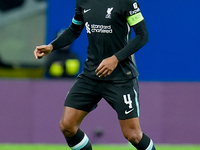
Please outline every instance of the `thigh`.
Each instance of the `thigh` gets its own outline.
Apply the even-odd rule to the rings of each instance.
[[[127,119],[123,120],[119,120],[122,132],[123,132],[123,134],[125,137],[126,138],[131,142],[136,143],[140,143],[138,142],[142,139],[142,135],[143,133],[140,126],[139,119],[138,117],[136,118]]]
[[[66,127],[66,126],[69,127],[78,129],[79,127],[79,126],[84,118],[84,117],[89,113],[81,110],[79,110],[69,107],[64,107],[63,112],[63,114],[61,120],[62,125]]]
[[[69,107],[64,107],[63,113],[62,117],[60,121],[60,128],[65,137],[66,138],[67,138],[71,137],[75,135],[81,123],[84,118],[84,117],[89,113],[81,110],[79,110]]]
[[[138,117],[136,118],[127,119],[123,120],[119,120],[120,125],[123,132],[127,132],[126,131],[134,129],[135,130],[141,130],[140,123],[139,122],[139,118]]]
[[[104,96],[103,96],[106,100],[116,111],[118,115],[118,118],[121,120],[139,117],[139,91],[137,78],[134,78],[134,79],[121,83],[117,83],[110,84],[106,86],[108,88],[103,92],[105,92]]]
[[[77,79],[75,83],[72,87],[68,93],[66,97],[64,106],[74,108],[78,110],[80,110],[84,111],[89,112],[96,108],[98,103],[102,97],[101,96],[98,92],[98,84],[96,81],[86,77],[82,75],[80,75]]]

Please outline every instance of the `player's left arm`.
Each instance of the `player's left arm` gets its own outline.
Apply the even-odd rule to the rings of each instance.
[[[129,10],[125,12],[127,12],[127,17],[126,17],[128,24],[132,27],[135,32],[136,36],[122,49],[112,56],[108,58],[103,60],[95,71],[96,71],[96,75],[100,77],[105,77],[111,74],[113,71],[117,66],[119,62],[125,59],[136,52],[148,42],[148,33],[146,25],[138,4],[136,0],[128,0],[125,2],[127,5]]]
[[[148,33],[145,21],[143,16],[140,10],[139,6],[137,2],[133,3],[133,10],[128,12],[130,16],[127,16],[127,21],[130,26],[131,27],[132,27],[134,31],[136,36],[122,49],[115,54],[115,55],[119,61],[121,61],[125,59],[129,56],[135,53],[136,52],[148,42]]]

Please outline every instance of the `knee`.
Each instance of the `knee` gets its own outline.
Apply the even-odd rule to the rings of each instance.
[[[130,142],[136,144],[138,144],[142,138],[142,134],[143,134],[141,130],[136,130],[132,131],[130,133],[130,131],[123,133],[125,138]]]
[[[71,124],[70,123],[69,121],[65,120],[62,119],[59,124],[61,132],[65,135],[64,136],[68,138],[69,137],[71,137],[76,134],[77,130],[77,128]]]

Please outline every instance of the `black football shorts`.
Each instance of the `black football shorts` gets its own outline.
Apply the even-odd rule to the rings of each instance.
[[[127,119],[138,117],[139,117],[139,103],[138,82],[137,78],[121,82],[105,81],[95,80],[87,77],[83,75],[79,75],[71,89],[68,93],[64,105],[70,107],[88,112],[89,112],[96,108],[99,101],[103,98],[107,101],[110,106],[116,111],[118,115],[118,119],[122,120]]]

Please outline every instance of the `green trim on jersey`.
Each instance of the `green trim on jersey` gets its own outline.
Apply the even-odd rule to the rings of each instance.
[[[130,26],[131,26],[135,25],[145,19],[143,17],[141,13],[141,12],[138,13],[131,16],[127,17],[127,20]]]
[[[81,21],[79,21],[73,18],[72,21],[74,24],[78,25],[82,25],[84,23]]]

